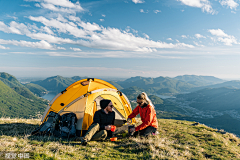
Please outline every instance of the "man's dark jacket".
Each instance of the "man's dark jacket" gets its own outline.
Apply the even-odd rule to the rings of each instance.
[[[110,125],[114,125],[115,117],[115,113],[114,111],[110,112],[107,115],[103,109],[100,110],[96,111],[94,115],[93,122],[94,123],[98,123],[100,126],[100,130],[105,130],[105,126]],[[110,131],[108,131],[108,136],[109,136],[113,133]]]

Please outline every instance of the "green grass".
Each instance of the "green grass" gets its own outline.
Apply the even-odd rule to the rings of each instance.
[[[40,124],[40,119],[12,119],[0,118],[0,152],[5,153],[11,152],[18,153],[30,153],[30,159],[50,159],[48,160],[57,159],[240,159],[240,139],[234,135],[229,133],[223,134],[215,132],[218,130],[200,124],[196,126],[190,125],[195,122],[162,119],[159,119],[159,126],[158,130],[160,134],[149,138],[123,138],[113,142],[107,140],[103,142],[97,142],[95,141],[89,142],[87,146],[80,145],[80,142],[72,140],[66,140],[50,136],[31,136],[30,134],[32,130]]]

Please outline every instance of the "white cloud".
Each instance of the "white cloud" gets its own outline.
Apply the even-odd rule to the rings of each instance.
[[[9,49],[11,48],[7,47],[0,45],[0,49]]]
[[[143,33],[144,37],[148,39],[150,38],[147,34]]]
[[[140,9],[140,12],[143,13],[148,13],[150,11],[147,11],[149,10],[145,11],[142,9]]]
[[[106,17],[106,15],[102,14],[102,17]]]
[[[63,47],[56,47],[56,49],[61,50],[67,50]]]
[[[221,0],[219,1],[222,6],[226,6],[225,5],[231,9],[236,9],[237,8],[239,4],[237,3],[233,0]]]
[[[71,50],[76,51],[83,51],[79,48],[74,48],[70,47]]]
[[[153,12],[156,14],[159,12],[162,12],[159,10],[154,10]]]
[[[15,20],[19,19],[18,18],[14,16],[7,15],[7,17],[13,18]]]
[[[57,15],[57,17],[48,19],[42,16],[38,17],[29,16],[29,19],[33,21],[42,23],[43,27],[42,25],[39,29],[36,25],[26,25],[22,23],[12,22],[8,25],[7,25],[0,21],[0,30],[1,30],[7,33],[12,33],[16,34],[25,35],[35,40],[39,40],[40,42],[23,43],[17,42],[16,44],[22,46],[26,46],[53,50],[56,49],[66,49],[53,46],[50,44],[65,44],[63,43],[73,44],[81,46],[100,49],[115,50],[129,51],[142,52],[153,52],[157,49],[164,48],[192,48],[195,46],[182,43],[179,42],[175,44],[158,41],[149,40],[150,37],[144,33],[144,37],[137,36],[138,31],[131,29],[132,33],[127,31],[109,27],[106,28],[95,23],[84,22],[79,18],[74,16],[70,16],[64,17]],[[64,35],[69,38],[63,38],[55,36],[57,35]]]
[[[167,38],[167,40],[173,41],[172,38]]]
[[[192,42],[197,46],[204,47],[204,45],[202,45],[194,41]]]
[[[234,36],[226,34],[225,32],[224,34],[224,31],[220,29],[209,29],[208,31],[214,36],[216,36],[216,38],[213,38],[212,36],[212,40],[215,41],[219,41],[224,43],[225,45],[232,46],[232,44],[238,44],[237,40]]]
[[[29,5],[21,5],[19,6],[28,7],[32,7]]]
[[[183,38],[187,38],[187,36],[185,35],[180,36]]]
[[[37,42],[32,42],[20,40],[21,41],[11,40],[6,40],[0,39],[0,44],[8,44],[17,46],[28,47],[35,48],[46,49],[53,50],[60,49],[64,49],[62,48],[57,48],[54,46],[53,46],[47,42],[42,40],[43,41]]]
[[[144,3],[146,1],[142,0],[132,0],[132,2],[136,3],[134,4],[140,3]]]
[[[102,22],[105,20],[103,19],[98,19]]]
[[[24,0],[27,1],[32,1],[39,2],[35,4],[36,7],[40,7],[51,10],[57,12],[72,13],[81,12],[85,10],[81,7],[81,6],[79,2],[73,3],[71,1],[67,0]]]
[[[200,34],[195,34],[195,37],[199,39],[200,38],[206,38],[206,37]]]
[[[217,13],[213,10],[211,5],[209,1],[207,0],[177,0],[180,1],[185,5],[193,7],[201,8],[203,12],[207,11],[205,12],[213,14]]]
[[[36,3],[35,6],[37,7],[41,7],[40,4]]]
[[[228,35],[226,33],[225,34],[223,30],[219,29],[210,29],[208,30],[212,35],[220,37],[228,37]]]
[[[61,14],[58,14],[57,20],[63,22],[68,22],[68,20],[64,18]]]
[[[71,40],[66,38],[66,39],[53,36],[54,35],[48,35],[54,33],[46,26],[40,28],[40,29],[36,26],[32,25],[26,26],[26,25],[22,23],[18,23],[14,21],[10,22],[10,25],[8,26],[4,24],[4,23],[0,21],[0,30],[7,33],[12,33],[16,34],[25,35],[33,39],[48,41],[50,43],[56,43],[60,44],[61,43],[73,43],[75,42]],[[29,29],[35,30],[32,33],[30,30]],[[48,34],[44,33],[41,33],[44,31],[48,33]],[[37,33],[34,33],[38,31],[41,31]]]

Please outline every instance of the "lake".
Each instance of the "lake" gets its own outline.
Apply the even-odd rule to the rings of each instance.
[[[59,93],[53,92],[49,92],[43,96],[41,97],[43,98],[50,101]]]

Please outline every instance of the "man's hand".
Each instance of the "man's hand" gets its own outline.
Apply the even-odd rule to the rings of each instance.
[[[105,130],[111,130],[111,125],[107,125],[109,126],[105,126]]]

